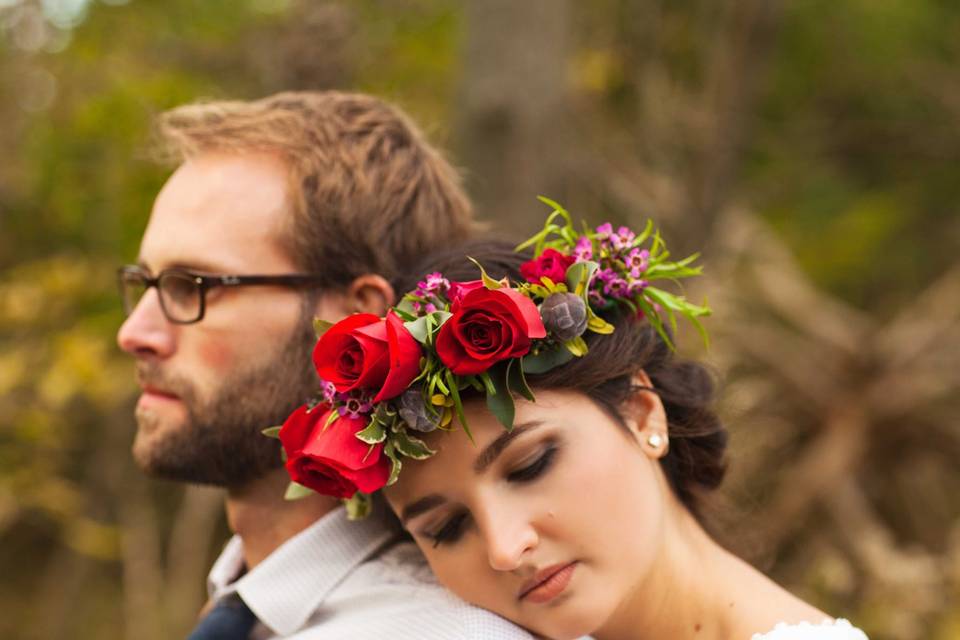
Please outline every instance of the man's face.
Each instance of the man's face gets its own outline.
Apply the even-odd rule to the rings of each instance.
[[[214,288],[207,291],[205,317],[198,323],[186,325],[171,324],[162,313],[156,288],[149,288],[118,332],[118,345],[137,359],[137,379],[143,391],[135,408],[138,428],[132,451],[136,460],[147,472],[170,479],[232,487],[241,486],[281,464],[276,441],[260,435],[260,429],[278,424],[317,387],[309,356],[314,340],[310,321],[315,311],[305,303],[304,293],[279,286]],[[202,273],[239,275],[250,274],[285,274],[299,271],[277,241],[288,217],[287,172],[281,160],[266,154],[205,154],[180,165],[158,195],[140,248],[140,265],[154,275],[167,268],[179,267]]]

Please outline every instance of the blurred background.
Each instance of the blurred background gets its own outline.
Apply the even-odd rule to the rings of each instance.
[[[949,0],[592,0],[353,0],[0,0],[0,550],[0,638],[154,639],[183,637],[203,600],[205,571],[227,537],[217,491],[181,488],[144,478],[131,463],[133,366],[113,343],[121,318],[112,270],[134,258],[153,198],[169,171],[149,159],[149,128],[155,113],[200,98],[253,98],[284,89],[344,88],[374,93],[404,107],[463,170],[481,216],[507,231],[530,235],[547,213],[533,196],[550,194],[580,218],[638,225],[648,215],[665,227],[677,253],[702,248],[709,275],[687,292],[715,307],[710,350],[683,338],[681,350],[709,361],[723,380],[722,412],[733,433],[723,538],[773,577],[829,612],[852,618],[876,640],[960,639],[960,174],[960,4]]]

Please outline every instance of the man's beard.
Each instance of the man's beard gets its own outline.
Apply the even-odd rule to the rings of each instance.
[[[153,362],[138,362],[137,374],[139,381],[177,395],[186,408],[188,416],[184,424],[169,426],[161,425],[156,415],[146,411],[137,411],[137,419],[141,432],[158,431],[148,446],[134,446],[134,455],[138,463],[147,473],[166,479],[232,488],[245,485],[282,465],[279,442],[262,434],[264,428],[282,424],[289,414],[316,392],[318,382],[312,368],[310,354],[316,341],[306,307],[297,328],[286,343],[266,362],[253,369],[246,369],[223,379],[210,398],[201,401],[190,379],[169,375]]]

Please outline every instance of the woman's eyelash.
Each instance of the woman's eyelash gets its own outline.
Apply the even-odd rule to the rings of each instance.
[[[508,482],[524,483],[534,481],[549,469],[553,462],[558,451],[557,444],[550,444],[537,459],[528,465],[508,474],[507,478]],[[458,541],[463,535],[469,515],[465,510],[456,514],[444,522],[436,532],[427,533],[426,536],[433,541],[433,547],[436,548],[442,544],[449,544]]]
[[[518,483],[530,482],[540,477],[552,464],[555,458],[557,451],[557,446],[551,443],[539,457],[530,464],[507,475],[508,482],[520,482]]]
[[[428,537],[433,540],[433,547],[435,548],[442,544],[456,542],[462,535],[465,521],[467,516],[466,512],[460,512],[449,519],[434,533],[429,533]]]

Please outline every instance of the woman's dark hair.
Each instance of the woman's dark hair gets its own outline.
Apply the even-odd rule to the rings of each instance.
[[[615,325],[615,331],[607,336],[588,332],[585,336],[590,352],[543,374],[527,377],[532,388],[576,390],[586,394],[620,424],[625,424],[619,410],[637,389],[632,378],[641,369],[646,372],[664,407],[668,421],[670,448],[659,461],[674,492],[691,513],[701,519],[701,495],[720,486],[726,470],[725,453],[728,433],[712,409],[715,386],[709,371],[699,363],[677,357],[649,323],[621,314],[605,318]],[[499,240],[476,240],[459,246],[438,251],[425,258],[413,272],[416,276],[399,278],[394,284],[397,293],[411,291],[425,274],[438,271],[451,281],[466,281],[479,279],[478,268],[465,257],[475,258],[494,279],[507,277],[514,282],[525,281],[518,269],[531,255],[513,251],[513,244]]]

